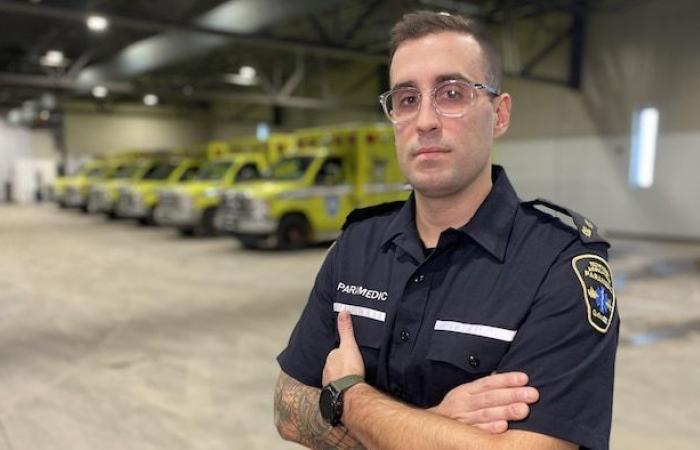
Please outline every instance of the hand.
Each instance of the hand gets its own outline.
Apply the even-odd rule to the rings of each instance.
[[[535,388],[527,386],[528,378],[526,374],[519,372],[506,373],[491,375],[456,387],[447,393],[440,404],[429,410],[435,413],[481,429],[491,433],[502,433],[508,429],[508,421],[524,419],[529,413],[529,404],[536,402],[539,398],[539,393]]]
[[[331,382],[339,379],[348,375],[359,375],[364,377],[365,373],[365,368],[361,353],[355,339],[354,334],[351,316],[349,312],[345,311],[341,311],[338,316],[337,325],[340,338],[340,343],[339,347],[333,350],[328,354],[322,376],[322,382],[324,386]]]

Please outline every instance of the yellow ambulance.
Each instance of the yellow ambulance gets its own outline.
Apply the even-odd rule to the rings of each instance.
[[[276,160],[290,148],[291,142],[288,135],[274,133],[269,139],[262,141],[252,138],[242,138],[230,141],[220,141],[209,143],[207,151],[210,160],[202,166],[193,179],[170,188],[161,190],[159,202],[154,211],[154,217],[157,224],[176,227],[182,235],[211,235],[216,233],[217,211],[220,204],[223,189],[240,182],[258,178],[267,168],[269,163]]]
[[[339,234],[347,214],[354,209],[390,201],[405,200],[409,194],[409,188],[400,172],[395,153],[392,127],[382,124],[365,124],[300,130],[296,134],[296,150],[273,165],[262,180],[242,184],[226,191],[220,213],[221,228],[237,237],[245,247],[275,247],[286,249],[303,247],[311,243],[332,240]]]

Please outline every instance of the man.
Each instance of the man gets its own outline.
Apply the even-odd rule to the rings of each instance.
[[[575,213],[544,201],[520,203],[502,168],[490,165],[493,140],[504,134],[510,122],[511,97],[500,91],[500,64],[494,45],[480,26],[471,20],[442,13],[421,12],[407,15],[392,29],[391,90],[380,97],[386,114],[394,124],[398,161],[414,192],[408,202],[358,210],[349,216],[345,229],[326,257],[307,305],[287,347],[278,358],[282,371],[275,395],[276,423],[282,436],[313,448],[434,449],[571,449],[576,448],[607,449],[611,422],[613,372],[619,322],[616,312],[611,272],[605,260],[608,244],[597,235],[594,224]],[[572,216],[577,228],[571,228],[534,205],[538,204]]]

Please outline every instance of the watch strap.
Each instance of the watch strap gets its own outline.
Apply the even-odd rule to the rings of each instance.
[[[357,375],[348,375],[332,382],[329,384],[338,392],[343,392],[358,383],[364,382],[364,377]]]

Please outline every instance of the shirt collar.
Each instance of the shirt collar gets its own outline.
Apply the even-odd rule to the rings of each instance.
[[[520,201],[504,170],[501,166],[496,165],[492,166],[492,189],[469,222],[457,230],[471,238],[500,261],[504,261],[507,245],[517,209]],[[401,234],[402,246],[411,253],[421,254],[422,250],[415,224],[415,201],[413,193],[386,228],[382,238],[383,249]]]
[[[520,201],[502,166],[493,165],[492,170],[492,179],[493,185],[491,190],[470,221],[458,230],[469,236],[481,246],[499,260],[503,261],[516,214]]]
[[[394,241],[395,239],[400,238],[404,247],[406,243],[413,244],[408,246],[417,248],[413,250],[421,249],[422,253],[422,246],[420,242],[415,223],[415,201],[414,194],[412,191],[409,198],[400,209],[386,228],[381,240],[383,249],[388,248],[388,244]],[[409,252],[413,254],[418,252]]]

